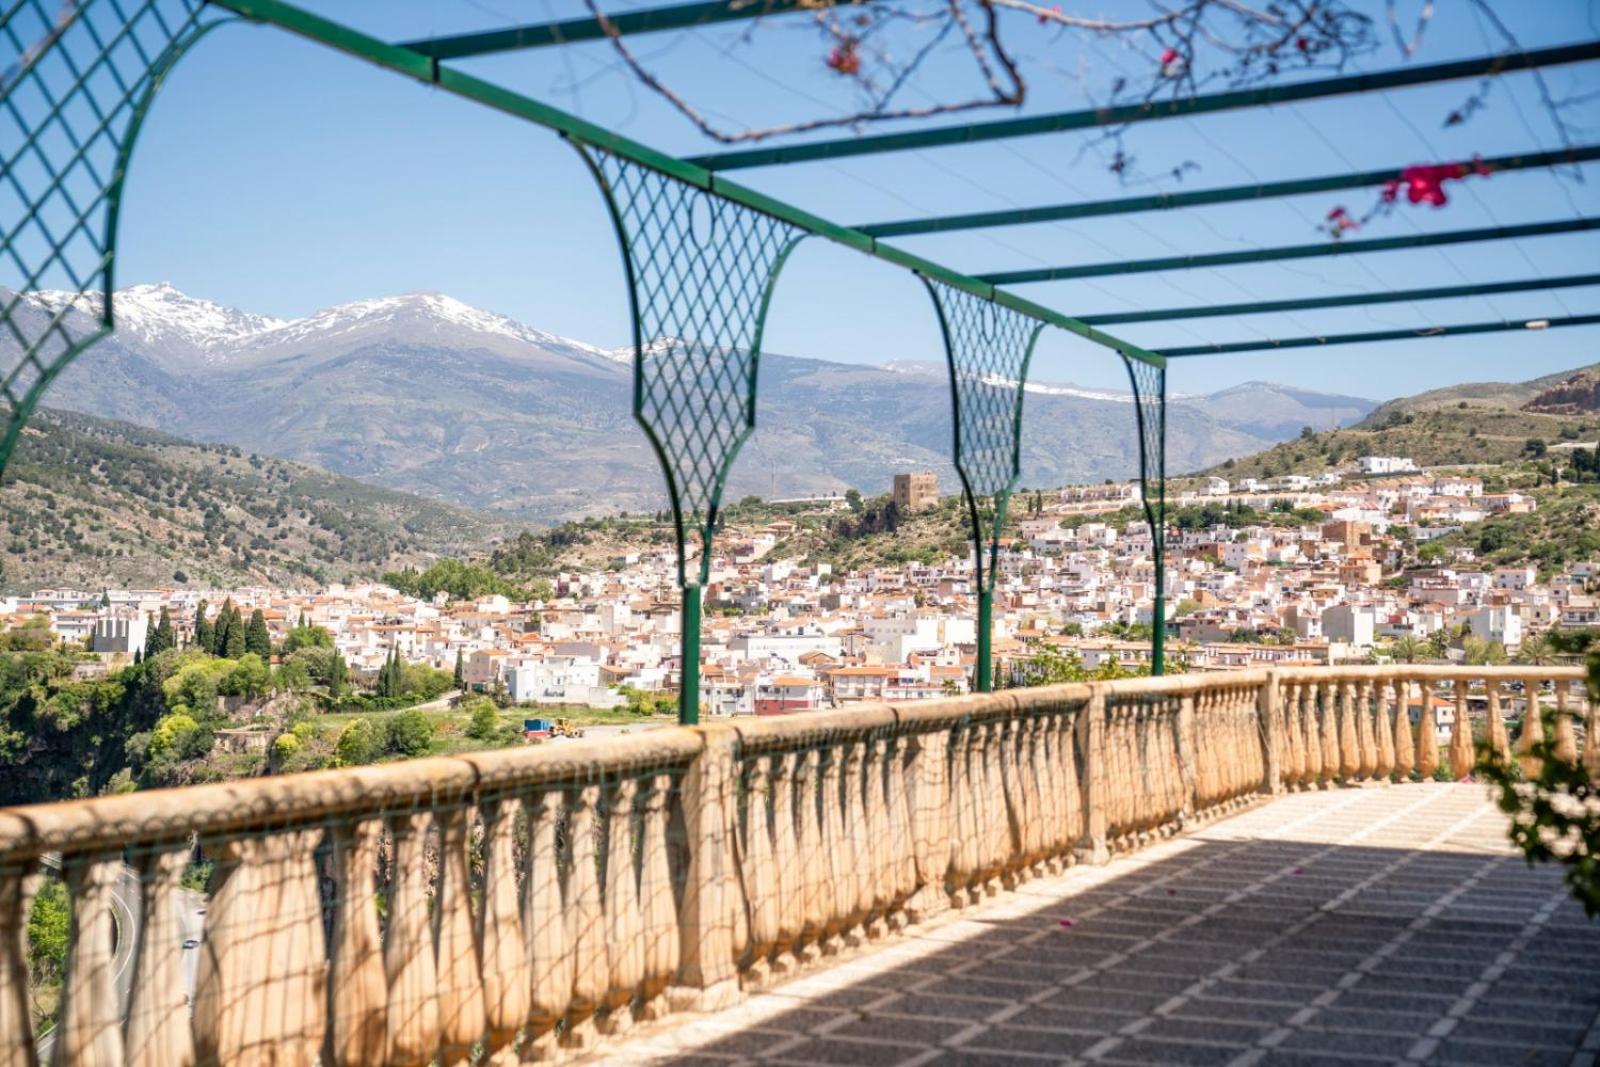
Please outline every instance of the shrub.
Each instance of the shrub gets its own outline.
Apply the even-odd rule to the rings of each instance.
[[[350,766],[371,763],[382,755],[387,740],[368,718],[358,718],[349,723],[341,733],[335,745],[334,762],[336,766]]]
[[[492,701],[481,699],[473,702],[468,724],[465,733],[476,740],[487,741],[494,739],[500,732],[501,723],[498,711]]]
[[[387,750],[394,754],[409,757],[425,755],[432,749],[434,731],[432,724],[423,712],[412,710],[397,713],[388,723]]]

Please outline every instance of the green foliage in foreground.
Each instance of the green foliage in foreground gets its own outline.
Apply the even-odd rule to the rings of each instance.
[[[1562,759],[1557,753],[1554,713],[1546,711],[1544,737],[1530,752],[1539,762],[1538,775],[1526,779],[1517,760],[1501,761],[1492,750],[1480,746],[1477,770],[1494,787],[1500,807],[1511,817],[1510,841],[1522,851],[1530,865],[1549,861],[1563,864],[1566,884],[1591,918],[1600,917],[1600,785],[1580,761]],[[1600,700],[1600,632],[1586,631],[1560,639],[1567,651],[1586,651],[1590,701]],[[1596,738],[1587,738],[1587,744],[1596,744]]]

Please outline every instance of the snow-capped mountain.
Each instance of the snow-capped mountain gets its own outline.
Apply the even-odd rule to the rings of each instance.
[[[173,363],[196,360],[213,365],[262,360],[314,350],[326,352],[346,349],[384,335],[402,334],[417,344],[528,346],[579,358],[616,362],[620,358],[612,351],[538,330],[503,315],[478,309],[445,294],[424,292],[350,302],[323,309],[302,318],[284,320],[227,307],[206,299],[187,296],[168,282],[130,286],[114,292],[112,308],[117,333],[140,340]],[[53,312],[70,300],[79,311],[98,317],[101,310],[100,295],[45,291],[29,294],[26,300]]]
[[[232,349],[254,337],[289,325],[285,321],[228,307],[205,299],[188,296],[167,282],[129,286],[113,293],[112,310],[117,330],[154,346],[172,350],[172,355],[214,362]],[[52,311],[71,301],[78,310],[98,318],[102,311],[100,294],[92,293],[81,296],[63,291],[42,291],[28,295],[29,300]]]
[[[129,287],[113,297],[118,331],[77,359],[44,399],[46,405],[134,422],[188,438],[301,461],[385,486],[538,519],[663,507],[664,492],[656,457],[632,417],[631,345],[609,350],[561,337],[437,293],[415,293],[344,303],[286,322],[190,297],[165,284]],[[757,432],[741,453],[727,489],[731,494],[790,495],[855,488],[882,492],[897,469],[932,469],[947,489],[958,484],[948,459],[951,436],[950,388],[943,360],[877,366],[765,354],[761,366]],[[1030,381],[1022,453],[1022,484],[1034,486],[1130,477],[1137,469],[1138,443],[1127,392]],[[1260,385],[1174,401],[1169,408],[1168,467],[1175,471],[1205,467],[1293,436],[1304,425],[1349,424],[1369,412],[1371,402]],[[27,303],[34,333],[67,298],[60,294],[34,294]],[[16,356],[15,340],[0,335],[0,367]],[[648,346],[646,359],[683,347],[666,339]],[[72,313],[99,311],[86,300]]]

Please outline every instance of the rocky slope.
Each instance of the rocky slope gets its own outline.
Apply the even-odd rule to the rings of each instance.
[[[427,561],[435,555],[477,551],[504,531],[498,524],[462,509],[372,486],[295,463],[244,453],[233,446],[196,444],[130,424],[45,409],[27,426],[0,489],[0,588],[15,592],[63,586],[94,591],[107,587],[270,584],[293,587],[361,577],[372,578],[391,568]]]

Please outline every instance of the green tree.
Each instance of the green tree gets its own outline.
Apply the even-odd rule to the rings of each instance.
[[[306,624],[302,615],[301,624],[296,626],[285,639],[283,649],[285,656],[306,648],[315,648],[332,649],[334,644],[332,635],[326,628]]]
[[[257,655],[265,661],[271,659],[272,649],[270,634],[262,611],[258,608],[253,611],[243,635],[243,651]]]
[[[387,749],[394,754],[407,757],[415,757],[427,754],[432,749],[434,729],[425,713],[414,710],[407,710],[395,714],[388,724]]]
[[[851,487],[845,491],[845,500],[848,508],[851,513],[857,515],[861,514],[864,507],[861,494],[858,489]]]
[[[466,684],[465,677],[464,650],[458,648],[454,669],[452,681],[453,687],[459,690],[465,689]]]
[[[1508,659],[1505,647],[1501,642],[1483,639],[1473,636],[1464,637],[1462,646],[1466,663],[1473,666],[1503,665]]]
[[[212,622],[207,616],[207,602],[202,600],[197,603],[196,616],[193,637],[193,646],[210,653],[214,648],[214,628]]]
[[[498,710],[492,701],[481,698],[473,703],[466,731],[467,736],[482,741],[494,740],[500,733],[502,724]]]
[[[147,659],[161,652],[177,647],[176,636],[167,607],[163,606],[160,611],[156,626],[150,630],[146,643],[145,658]]]
[[[351,721],[341,732],[335,744],[334,759],[335,766],[352,766],[371,763],[381,756],[387,744],[387,731],[379,729],[370,718],[362,717]]]
[[[1535,634],[1522,641],[1515,658],[1518,663],[1544,666],[1552,664],[1556,661],[1557,651],[1546,634]],[[1596,743],[1600,743],[1600,739],[1596,739]]]
[[[223,646],[222,657],[232,659],[237,659],[243,656],[247,650],[245,629],[240,612],[236,609],[231,615]]]
[[[1387,648],[1388,655],[1397,662],[1404,663],[1415,663],[1427,656],[1429,650],[1426,642],[1412,634],[1403,634],[1394,639]]]
[[[70,923],[70,906],[66,888],[58,877],[49,877],[42,881],[33,902],[27,924],[27,942],[30,968],[35,982],[59,982],[64,978],[68,947]]]

